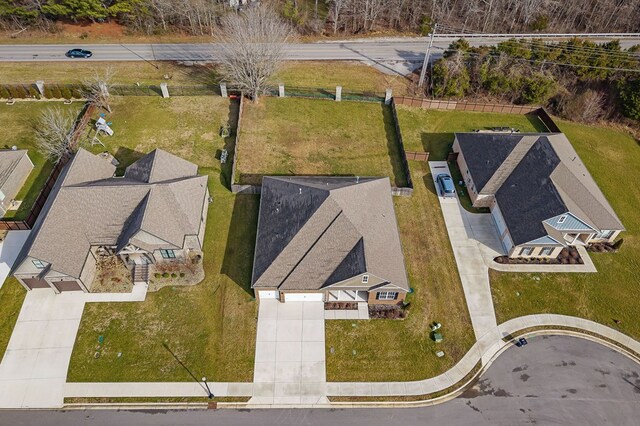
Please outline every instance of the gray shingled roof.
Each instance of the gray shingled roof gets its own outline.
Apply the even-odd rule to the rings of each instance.
[[[193,173],[187,176],[185,172],[184,160],[163,151],[156,150],[151,157],[143,157],[143,161],[162,158],[162,167],[170,169],[151,173],[151,184],[143,174],[133,174],[120,178],[113,177],[115,167],[103,159],[84,150],[80,149],[64,170],[37,221],[16,264],[18,268],[22,260],[28,256],[50,263],[53,270],[79,278],[90,247],[97,245],[109,245],[121,248],[140,230],[167,242],[152,248],[182,248],[185,235],[198,235],[201,214],[207,187],[207,176],[197,176],[197,166],[190,167]],[[171,171],[171,158],[175,159],[176,170]],[[151,165],[151,170],[158,170],[158,165]],[[156,180],[161,175],[164,181]]]
[[[459,133],[455,136],[461,141],[460,147],[477,188],[482,188],[475,178],[486,183],[500,166],[495,164],[496,159],[505,160],[509,152],[514,150],[514,141],[520,143],[524,140],[523,136],[539,136],[536,141],[522,158],[496,192],[495,196],[515,245],[528,242],[547,235],[542,222],[550,218],[569,211],[598,230],[624,230],[624,227],[564,134],[548,134],[490,135],[474,133]],[[504,141],[504,146],[500,146],[500,141]],[[482,166],[487,165],[486,171]]]
[[[22,158],[27,155],[27,150],[0,150],[0,188],[3,186],[14,170]]]
[[[404,262],[388,178],[322,177],[263,177],[260,208],[252,281],[252,287],[277,287],[283,290],[316,290],[359,275],[366,272],[382,278],[402,289],[409,290]]]

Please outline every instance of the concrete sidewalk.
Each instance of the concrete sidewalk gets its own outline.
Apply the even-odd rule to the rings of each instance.
[[[483,251],[490,251],[498,255],[501,245],[495,228],[489,215],[476,215],[468,213],[460,204],[457,196],[448,198],[439,196],[440,203],[464,292],[475,335],[478,342],[488,333],[495,333],[497,325],[488,275],[488,269],[483,258]],[[429,163],[436,190],[438,185],[434,178],[441,173],[451,174],[446,161],[433,161]]]
[[[14,262],[27,239],[31,231],[28,230],[24,231],[8,231],[4,240],[0,242],[0,288],[1,288],[9,274]]]

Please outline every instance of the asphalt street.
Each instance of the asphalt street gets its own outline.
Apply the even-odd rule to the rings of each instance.
[[[214,59],[215,44],[206,43],[194,44],[80,44],[12,45],[0,45],[0,60],[5,62],[18,61],[34,62],[43,61],[136,61],[141,60],[152,61],[156,60],[179,61],[210,61]],[[337,60],[392,61],[415,62],[423,60],[426,48],[427,38],[409,38],[405,39],[341,42],[307,43],[289,44],[286,48],[286,60]],[[93,51],[93,57],[88,59],[69,59],[63,54],[71,48],[81,48]],[[443,37],[434,40],[434,53],[438,54],[452,42],[453,38]],[[470,43],[475,46],[496,44],[505,38],[474,38]],[[640,38],[626,38],[620,41],[622,47],[627,48],[640,43]]]
[[[409,425],[443,424],[450,425],[504,425],[527,424],[598,425],[608,424],[623,425],[637,425],[640,421],[640,365],[620,353],[596,343],[573,337],[547,336],[532,338],[527,346],[520,348],[513,347],[501,355],[477,383],[460,397],[447,403],[424,408],[359,409],[191,410],[187,411],[149,410],[122,411],[110,410],[28,411],[0,411],[0,424],[5,425],[259,425],[388,425],[392,424]]]

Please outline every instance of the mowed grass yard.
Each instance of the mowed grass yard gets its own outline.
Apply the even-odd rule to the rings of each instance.
[[[16,210],[7,211],[4,217],[19,220],[27,219],[32,206],[45,183],[53,167],[51,163],[38,151],[35,130],[39,119],[43,112],[49,108],[58,108],[69,111],[75,116],[79,113],[82,107],[82,103],[74,103],[70,105],[65,105],[61,102],[18,102],[13,105],[0,104],[0,138],[2,142],[1,149],[10,149],[13,145],[20,149],[27,149],[29,157],[34,164],[34,168],[15,198],[23,201],[20,207]]]
[[[640,300],[637,296],[640,283],[640,193],[640,146],[628,133],[607,127],[587,126],[558,120],[559,126],[565,133],[628,231],[621,234],[624,241],[620,251],[614,254],[596,253],[589,254],[599,272],[591,274],[520,274],[491,272],[491,285],[498,322],[503,322],[512,318],[528,314],[551,313],[570,315],[589,319],[616,329],[636,339],[640,339]]]
[[[339,320],[326,321],[327,381],[393,381],[420,380],[435,376],[451,368],[470,348],[475,340],[462,287],[440,207],[427,163],[410,161],[414,186],[413,197],[393,197],[409,280],[414,292],[407,297],[410,304],[408,317],[404,320],[343,321]],[[430,337],[429,324],[439,321],[442,325],[443,342],[436,344]],[[434,353],[442,349],[446,355],[439,359]]]
[[[338,102],[316,99],[286,98],[263,98],[256,104],[249,102],[245,103],[237,160],[236,183],[247,184],[260,184],[263,175],[316,175],[389,176],[393,186],[405,186],[396,135],[389,107],[379,103],[349,102]]]
[[[158,61],[154,63],[157,68],[143,61],[117,62],[98,62],[62,61],[39,63],[37,67],[25,62],[0,62],[0,81],[5,84],[18,83],[34,84],[39,79],[51,83],[77,83],[104,71],[107,66],[114,70],[113,82],[119,84],[158,84],[164,81],[171,85],[217,84],[219,79],[214,66],[186,66],[166,61]],[[287,61],[272,79],[274,84],[283,83],[288,86],[325,88],[334,91],[336,86],[341,85],[344,91],[364,91],[384,94],[385,89],[391,87],[396,96],[406,94],[408,90],[409,80],[403,77],[384,74],[372,67],[358,62],[348,61]]]
[[[15,278],[7,278],[0,289],[0,360],[2,360],[19,314],[26,294],[26,291]]]
[[[234,196],[223,186],[229,169],[222,169],[214,156],[217,150],[233,142],[216,136],[220,123],[228,119],[229,111],[237,107],[225,99],[210,97],[164,98],[115,98],[113,103],[114,113],[107,116],[116,132],[114,138],[102,137],[107,149],[116,155],[124,166],[157,146],[200,165],[200,173],[209,174],[209,189],[214,201],[209,207],[203,259],[206,275],[204,281],[192,287],[169,287],[147,295],[145,302],[125,303],[93,303],[86,306],[71,360],[68,381],[193,381],[187,369],[197,377],[205,376],[212,381],[251,381],[253,374],[257,305],[249,288],[259,199],[255,196]],[[96,358],[99,336],[104,336],[104,343],[99,347],[100,357]]]

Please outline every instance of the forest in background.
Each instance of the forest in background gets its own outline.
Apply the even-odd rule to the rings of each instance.
[[[303,34],[365,34],[375,32],[392,32],[426,34],[430,32],[432,23],[438,22],[468,30],[500,33],[523,32],[640,32],[640,0],[376,0],[264,0],[274,7]],[[58,22],[97,22],[114,21],[127,27],[133,32],[150,35],[177,32],[200,36],[212,34],[222,15],[234,10],[244,0],[0,0],[0,29],[19,31],[24,29],[54,31]]]

